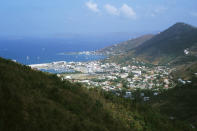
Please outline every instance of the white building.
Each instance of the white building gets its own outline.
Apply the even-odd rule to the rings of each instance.
[[[186,84],[186,82],[180,78],[179,77],[178,82],[179,82],[183,84]]]
[[[64,79],[72,79],[72,77],[70,76],[65,76]]]
[[[144,97],[144,101],[149,101],[150,99],[150,97]]]
[[[126,92],[125,96],[123,97],[127,98],[131,98],[132,97],[132,93],[130,92]]]
[[[144,93],[141,93],[140,96],[143,97],[144,95]]]
[[[138,75],[141,75],[141,71],[139,70],[135,70],[131,72]]]

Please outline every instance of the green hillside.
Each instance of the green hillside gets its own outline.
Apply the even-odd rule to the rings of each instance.
[[[0,130],[3,131],[114,131],[145,130],[149,131],[168,130],[178,131],[183,130],[190,130],[189,126],[177,120],[173,122],[156,110],[153,110],[150,106],[137,104],[125,99],[103,91],[98,89],[88,89],[79,84],[66,81],[61,81],[56,75],[48,74],[38,71],[33,70],[26,66],[15,63],[11,61],[0,58]]]
[[[196,77],[195,73],[197,73],[197,61],[195,62],[194,62],[190,64],[178,66],[176,71],[172,73],[174,74],[173,75],[174,79],[176,79],[180,78],[184,80],[191,80]],[[192,81],[195,82],[197,83],[197,79],[196,81]]]
[[[186,49],[190,50],[189,51],[195,47],[197,47],[197,28],[187,24],[181,23],[176,23],[176,24],[164,31],[160,33],[151,39],[145,42],[140,46],[136,48],[135,53],[136,56],[140,58],[145,59],[151,62],[156,63],[172,63],[172,61],[173,61],[180,58],[184,59],[186,58],[181,58],[185,56],[184,51]],[[187,57],[187,61],[189,60]]]
[[[174,81],[176,81],[177,84],[175,88],[170,89],[166,91],[165,91],[158,96],[154,96],[152,100],[152,106],[156,108],[157,109],[159,108],[161,112],[162,113],[172,117],[174,117],[174,119],[177,119],[187,121],[196,127],[197,127],[197,101],[196,103],[197,97],[197,63],[193,63],[185,66],[182,65],[178,67],[177,68],[172,74]],[[181,79],[187,83],[184,84],[178,80]]]
[[[147,35],[146,35],[133,39],[123,42],[119,44],[113,45],[109,47],[107,47],[101,50],[100,52],[104,53],[105,54],[108,52],[115,54],[118,54],[126,52],[139,46],[146,41],[152,38],[154,35],[149,34]]]
[[[154,98],[153,99],[152,106],[156,108],[157,109],[159,108],[161,112],[162,113],[174,118],[175,119],[183,120],[186,121],[196,127],[197,127],[197,105],[196,101],[197,97],[197,93],[196,82],[195,84],[179,85],[175,88],[169,90]],[[194,79],[197,81],[197,78]]]
[[[126,47],[121,45],[123,45],[124,44],[120,44],[116,45],[122,53],[119,55],[113,56],[107,61],[111,61],[119,63],[127,63],[131,62],[132,58],[136,58],[145,62],[153,64],[162,64],[167,65],[165,64],[176,65],[187,64],[192,62],[197,61],[197,28],[187,24],[183,23],[176,23],[176,24],[172,26],[166,30],[146,40],[138,46],[134,48],[127,48],[130,50],[122,50],[121,48]],[[185,54],[184,50],[188,50],[188,54]]]

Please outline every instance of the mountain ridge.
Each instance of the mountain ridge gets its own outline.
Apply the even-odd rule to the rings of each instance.
[[[187,24],[181,23],[177,23],[157,35],[151,39],[143,43],[141,46],[137,47],[135,51],[135,55],[138,57],[145,57],[142,59],[147,59],[152,62],[159,63],[169,63],[178,57],[186,55],[184,54],[184,50],[189,49],[193,46],[197,46],[197,28],[194,27]],[[160,56],[161,60],[156,61]],[[167,62],[162,62],[162,61],[166,61]]]
[[[116,61],[116,62],[120,61],[117,59],[126,59],[124,60],[127,64],[132,58],[136,58],[139,60],[153,64],[157,64],[155,65],[162,64],[175,65],[181,63],[182,61],[187,62],[192,62],[193,60],[197,60],[197,28],[193,26],[183,23],[180,22],[173,25],[167,29],[155,35],[151,38],[145,41],[136,47],[124,52],[120,55],[113,56],[111,57],[111,61]],[[189,54],[185,54],[185,51],[189,52],[187,53]],[[113,58],[115,57],[116,59]]]
[[[148,35],[143,35],[139,37],[135,38],[132,39],[124,42],[107,47],[100,50],[98,51],[105,54],[109,54],[106,52],[109,52],[111,54],[120,54],[126,52],[135,48],[140,45],[144,42],[150,39],[155,35],[152,34],[146,34]]]

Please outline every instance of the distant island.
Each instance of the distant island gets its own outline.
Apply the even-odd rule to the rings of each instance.
[[[70,52],[58,53],[58,55],[105,55],[101,53],[102,52],[94,51],[83,51],[81,52]]]

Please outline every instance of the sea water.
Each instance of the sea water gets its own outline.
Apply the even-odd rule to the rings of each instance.
[[[94,51],[103,48],[108,45],[105,45],[107,44],[103,42],[90,41],[76,40],[56,39],[8,39],[10,40],[1,39],[0,42],[0,57],[15,60],[20,63],[28,65],[33,64],[48,63],[56,61],[63,61],[72,62],[70,61],[77,62],[83,62],[95,60],[99,60],[104,58],[106,57],[102,55],[98,55],[72,54],[64,54],[62,53],[69,52],[73,52],[90,51]]]

